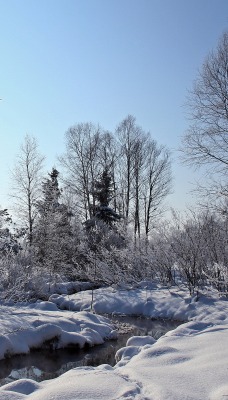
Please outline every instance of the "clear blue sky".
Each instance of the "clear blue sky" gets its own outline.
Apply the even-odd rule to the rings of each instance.
[[[180,143],[180,138],[189,125],[184,114],[183,103],[197,73],[209,51],[216,47],[219,38],[228,27],[228,0],[222,0],[6,0],[0,0],[0,99],[0,152],[0,204],[5,207],[10,206],[6,196],[9,191],[9,169],[13,166],[16,155],[26,133],[33,135],[38,139],[41,153],[46,156],[46,169],[49,170],[56,163],[56,156],[64,152],[64,133],[74,123],[91,121],[111,130],[128,114],[134,115],[138,123],[158,141],[173,150],[174,193],[169,199],[170,205],[179,209],[193,200],[188,193],[194,180],[194,173],[179,163],[176,150]]]

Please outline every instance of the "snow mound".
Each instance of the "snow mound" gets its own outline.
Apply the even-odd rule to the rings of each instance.
[[[20,379],[20,380],[10,383],[4,386],[3,391],[10,392],[10,391],[18,393],[27,395],[32,393],[40,387],[38,383],[32,380],[28,379]],[[0,397],[1,399],[3,398],[1,397]]]
[[[133,336],[127,340],[126,346],[144,346],[148,344],[154,344],[156,341],[153,337],[149,336]]]
[[[110,322],[107,318],[100,316],[94,315],[88,312],[83,311],[76,314],[68,311],[62,312],[58,310],[50,310],[49,305],[47,311],[46,306],[42,309],[35,304],[33,308],[29,307],[7,307],[1,306],[0,311],[0,322],[1,326],[0,345],[0,359],[17,354],[27,354],[32,349],[43,347],[53,349],[57,349],[72,346],[77,346],[82,349],[86,344],[90,346],[101,344],[107,339],[116,339],[117,335]]]
[[[92,400],[97,399],[102,400],[125,399],[141,399],[140,393],[140,389],[137,383],[131,381],[126,377],[119,374],[113,375],[112,370],[105,369],[101,370],[90,367],[83,368],[77,368],[77,375],[75,375],[75,370],[68,371],[56,380],[49,382],[46,381],[34,387],[34,391],[27,396],[21,397],[17,397],[18,399],[22,398],[32,400],[64,400],[62,399],[71,400],[75,399],[80,400]],[[28,390],[30,389],[29,380],[23,380],[22,385],[16,382],[17,383],[6,385],[1,391],[1,396],[5,389],[9,395],[9,389],[12,389],[12,394],[16,392],[21,393],[22,386],[25,391],[26,391],[26,383],[28,383]],[[14,399],[13,397],[9,397],[9,399]]]

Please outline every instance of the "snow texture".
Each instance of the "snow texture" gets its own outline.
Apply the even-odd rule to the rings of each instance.
[[[110,400],[223,400],[228,397],[228,302],[226,298],[220,298],[216,292],[211,291],[197,298],[190,298],[185,290],[175,289],[168,290],[154,285],[150,287],[145,286],[134,290],[118,290],[114,288],[99,289],[94,291],[94,308],[97,312],[108,313],[136,314],[159,318],[181,319],[184,323],[157,340],[147,336],[130,338],[125,347],[119,350],[116,355],[117,364],[113,367],[106,365],[95,367],[83,367],[72,369],[56,379],[39,383],[26,379],[16,381],[0,388],[0,400],[52,400]],[[8,349],[12,352],[27,351],[33,345],[39,346],[42,342],[54,336],[58,338],[58,347],[77,342],[81,347],[85,342],[95,344],[115,334],[111,325],[106,318],[94,315],[88,312],[91,299],[91,291],[86,291],[70,296],[52,295],[47,306],[43,304],[36,304],[32,307],[0,308],[0,321],[2,325],[1,338],[1,356],[5,356],[3,349]],[[50,306],[51,302],[63,309],[80,310],[77,314],[70,311],[57,311]],[[26,334],[20,335],[22,325]]]
[[[55,304],[50,302],[40,302],[30,306],[18,307],[0,306],[0,323],[1,327],[0,340],[0,359],[17,354],[24,354],[29,353],[30,349],[39,348],[44,346],[56,349],[71,346],[77,346],[82,349],[85,345],[92,346],[103,343],[105,339],[115,339],[117,335],[108,319],[104,317],[95,315],[86,311],[77,313],[66,311],[65,312],[58,310]]]

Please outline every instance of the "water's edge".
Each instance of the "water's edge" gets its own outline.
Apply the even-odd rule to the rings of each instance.
[[[18,379],[25,378],[32,379],[39,382],[45,380],[55,378],[62,374],[70,369],[83,366],[97,366],[103,364],[115,365],[115,355],[118,349],[125,346],[129,337],[134,336],[141,336],[148,335],[153,336],[156,340],[167,332],[176,328],[181,322],[166,320],[153,320],[141,317],[123,316],[111,316],[105,315],[113,322],[119,333],[118,340],[108,341],[101,345],[81,350],[77,348],[63,349],[52,351],[46,349],[42,349],[32,351],[27,355],[22,355],[14,356],[8,359],[0,360],[0,386]]]

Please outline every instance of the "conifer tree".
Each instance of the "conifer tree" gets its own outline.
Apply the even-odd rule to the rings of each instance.
[[[54,168],[53,168],[47,179],[43,182],[43,199],[38,204],[39,219],[35,231],[34,239],[35,255],[36,260],[42,265],[47,267],[52,272],[59,272],[62,268],[71,263],[72,253],[72,232],[70,222],[70,215],[65,204],[60,203],[61,190],[59,189],[58,178],[59,172]]]
[[[107,166],[106,166],[101,175],[99,180],[95,181],[94,188],[94,198],[99,202],[95,209],[95,217],[103,221],[110,226],[112,226],[114,222],[118,221],[121,217],[109,205],[114,196],[114,188],[113,190],[114,185],[111,175]]]
[[[122,217],[116,213],[114,209],[109,206],[109,202],[110,203],[114,196],[114,192],[113,188],[114,184],[112,181],[112,178],[108,166],[106,166],[100,176],[100,179],[95,181],[93,185],[93,196],[95,200],[99,203],[95,205],[93,213],[93,217],[85,222],[87,228],[93,227],[94,225],[100,221],[103,222],[110,227],[113,227],[114,223],[118,221]]]

